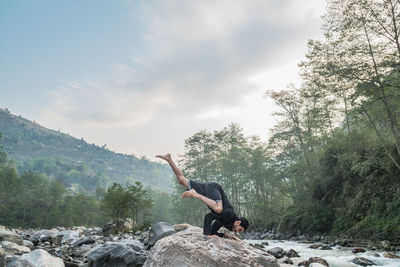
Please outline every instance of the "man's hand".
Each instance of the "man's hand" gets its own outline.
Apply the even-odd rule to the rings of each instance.
[[[217,235],[206,235],[206,237],[210,239],[215,238],[221,238]]]

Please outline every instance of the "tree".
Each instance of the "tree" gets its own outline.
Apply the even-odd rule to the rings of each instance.
[[[138,216],[141,211],[143,213],[143,215],[147,215],[153,204],[153,201],[149,194],[150,190],[146,189],[144,189],[142,184],[140,182],[136,181],[135,183],[127,186],[126,190],[128,194],[129,204],[129,214],[131,218],[133,218],[136,225],[138,224]]]
[[[373,128],[380,141],[385,147],[386,154],[400,171],[400,162],[397,158],[400,154],[400,131],[398,118],[399,92],[398,83],[390,77],[395,77],[400,61],[400,51],[399,40],[400,6],[398,1],[392,0],[329,0],[327,6],[327,12],[324,18],[324,25],[325,39],[321,41],[310,41],[309,50],[306,61],[301,64],[303,76],[306,83],[316,84],[324,94],[324,98],[328,99],[332,96],[342,100],[336,102],[338,109],[343,109],[346,116],[346,123],[349,131],[349,114],[352,110],[360,114],[368,125]],[[371,103],[380,110],[381,116],[377,117],[371,108]],[[386,144],[389,141],[394,143],[396,148],[395,152],[389,150]],[[383,123],[386,127],[379,127]]]
[[[110,187],[107,190],[102,201],[102,206],[105,211],[113,220],[118,219],[125,219],[130,217],[134,219],[137,224],[138,220],[138,216],[140,212],[146,213],[152,206],[152,200],[149,195],[149,190],[143,188],[143,185],[137,181],[133,184],[124,187],[119,184],[115,183]]]
[[[107,215],[111,217],[113,220],[118,219],[124,219],[128,217],[128,213],[130,201],[129,196],[126,190],[119,184],[113,182],[113,185],[107,189],[107,190],[102,203],[105,211]]]

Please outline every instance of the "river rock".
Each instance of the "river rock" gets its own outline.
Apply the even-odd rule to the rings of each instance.
[[[25,260],[32,265],[36,267],[63,267],[65,266],[62,259],[60,258],[54,257],[49,254],[49,253],[42,249],[38,249],[23,255],[21,257],[22,260]]]
[[[82,236],[82,237],[78,239],[71,243],[71,247],[76,247],[80,246],[84,244],[92,244],[96,242],[96,241],[93,237],[89,236],[89,237]]]
[[[35,246],[34,246],[33,242],[32,242],[28,240],[23,240],[23,246],[30,248],[32,250],[33,250]]]
[[[81,245],[82,246],[72,248],[71,255],[75,256],[79,256],[78,257],[83,255],[91,249],[92,247],[86,244],[85,244]],[[62,257],[62,254],[61,255]]]
[[[164,222],[160,222],[153,225],[152,226],[149,232],[149,239],[148,243],[149,247],[153,246],[157,241],[165,237],[176,233],[175,229],[174,228],[171,224]]]
[[[268,253],[272,255],[276,258],[282,258],[285,254],[284,250],[282,248],[278,247],[273,247],[275,248],[272,248],[266,251],[268,252]]]
[[[387,252],[384,252],[383,255],[384,257],[389,258],[396,258],[396,259],[400,258],[400,256]]]
[[[51,230],[43,229],[45,230],[41,230],[34,232],[33,236],[37,237],[40,240],[38,241],[44,243],[46,242],[53,243],[53,237],[56,243],[56,238],[54,235],[58,232],[55,230]],[[34,243],[35,243],[32,239],[30,240]]]
[[[10,256],[12,257],[8,257],[6,261],[6,267],[34,267],[27,261],[15,256]],[[4,266],[5,265],[1,265],[0,263],[0,266]]]
[[[22,254],[31,252],[31,249],[27,247],[18,245],[15,243],[7,241],[2,241],[1,244],[5,251],[16,255],[22,255]]]
[[[80,236],[83,233],[80,231],[70,230],[67,230],[59,232],[57,234],[53,235],[57,240],[57,244],[69,244],[73,243],[77,240],[78,240]]]
[[[144,251],[145,249],[145,248],[141,242],[137,240],[122,240],[118,243],[126,244],[127,245],[136,251]]]
[[[7,241],[15,243],[19,245],[22,245],[23,243],[23,238],[20,236],[10,231],[4,230],[0,230],[0,242],[3,241]]]
[[[355,264],[363,266],[369,266],[376,265],[376,263],[368,259],[361,257],[357,257],[350,261],[353,262]]]
[[[353,248],[352,252],[353,254],[362,253],[366,252],[366,250],[360,247],[357,247]]]
[[[380,247],[383,249],[388,249],[390,246],[390,242],[387,240],[382,241],[380,243]]]
[[[282,263],[289,264],[293,264],[293,261],[288,257],[284,257],[282,258],[281,258],[277,261],[281,264]]]
[[[0,247],[0,266],[4,266],[5,264],[6,253],[5,253],[4,249]]]
[[[300,257],[299,255],[295,250],[291,249],[286,253],[287,258],[288,257],[291,258],[296,257]]]
[[[146,259],[146,255],[145,251],[141,250],[137,251],[130,246],[126,244],[118,243],[111,243],[107,244],[99,245],[88,252],[87,259],[90,261],[89,266],[94,267],[112,266],[125,267],[142,266]]]
[[[35,246],[37,246],[39,244],[39,240],[40,241],[38,236],[33,235],[28,238],[30,242],[31,241],[34,245]]]
[[[265,246],[269,246],[269,243],[265,241],[260,243],[262,244],[261,245]]]
[[[165,237],[160,240],[152,247],[145,263],[143,267],[157,267],[161,266],[166,267],[184,266],[199,267],[242,267],[251,266],[280,267],[276,259],[267,253],[253,248],[245,242],[222,238],[207,238],[202,233],[202,228],[196,227],[191,227],[186,230],[179,232],[173,235]]]
[[[297,265],[300,266],[305,266],[309,267],[310,265],[315,263],[315,264],[317,263],[323,266],[325,266],[329,267],[329,265],[325,259],[318,257],[311,257],[306,261],[301,262]]]

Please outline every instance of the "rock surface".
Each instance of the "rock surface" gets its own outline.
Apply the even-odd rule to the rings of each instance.
[[[49,254],[49,253],[42,249],[37,249],[27,254],[21,255],[21,259],[26,261],[33,266],[38,267],[63,267],[65,266],[63,260],[60,258],[54,257]]]
[[[365,266],[370,266],[377,265],[374,262],[368,259],[361,257],[357,257],[350,262],[352,262],[358,265]]]
[[[274,247],[274,248],[269,249],[267,252],[272,255],[276,258],[282,258],[285,254],[284,250],[282,248],[278,247]]]
[[[366,250],[362,248],[358,247],[354,247],[356,248],[353,248],[352,252],[353,254],[362,253],[366,252]]]
[[[318,257],[311,257],[306,261],[302,262],[297,265],[300,266],[306,266],[308,267],[313,265],[315,266],[319,266],[315,264],[318,264],[324,266],[330,267],[329,266],[329,265],[325,259]]]
[[[9,241],[15,243],[19,245],[21,245],[23,244],[23,240],[22,237],[10,231],[4,230],[0,230],[0,242],[3,241]]]
[[[386,251],[383,255],[384,257],[389,258],[394,258],[399,259],[400,257],[400,256],[398,256],[394,254],[387,252]]]
[[[109,244],[100,245],[91,250],[87,257],[88,260],[91,267],[114,266],[123,267],[127,267],[142,266],[146,259],[146,254],[141,247],[135,244],[131,247],[128,243],[124,244],[118,243],[111,243]]]
[[[149,233],[149,239],[148,243],[149,247],[152,247],[156,242],[164,237],[177,233],[176,232],[174,228],[171,224],[164,222],[160,222],[153,225],[152,226]]]
[[[157,267],[161,266],[166,267],[184,266],[191,267],[241,267],[252,266],[279,267],[279,265],[274,257],[267,253],[261,250],[255,249],[245,242],[219,238],[217,239],[209,239],[202,234],[202,229],[198,227],[190,227],[171,236],[165,237],[158,241],[151,250],[143,267]]]

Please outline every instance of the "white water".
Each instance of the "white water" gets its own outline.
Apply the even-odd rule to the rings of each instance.
[[[300,262],[307,260],[311,257],[320,257],[324,259],[328,262],[330,267],[360,267],[360,265],[357,265],[351,262],[355,257],[363,257],[368,259],[374,262],[376,266],[395,267],[400,267],[400,259],[395,259],[385,258],[383,255],[384,251],[375,251],[369,250],[365,248],[366,252],[362,253],[352,254],[352,247],[332,247],[332,250],[323,250],[307,248],[312,244],[306,244],[293,241],[267,240],[245,240],[246,242],[254,244],[260,244],[263,242],[268,242],[269,245],[264,247],[266,250],[270,249],[274,247],[280,247],[286,251],[293,249],[299,254],[300,258],[291,258],[295,267]],[[373,256],[378,253],[380,257]],[[400,253],[392,253],[400,256]]]

